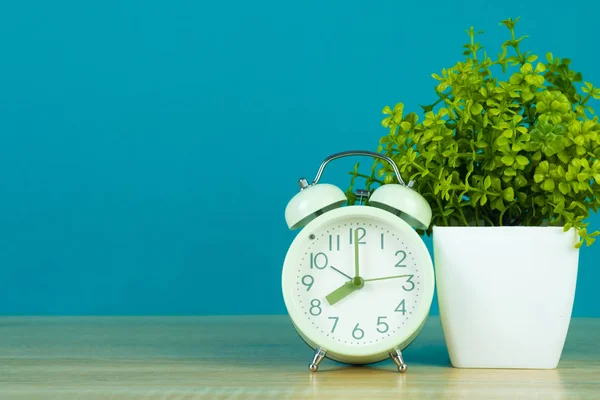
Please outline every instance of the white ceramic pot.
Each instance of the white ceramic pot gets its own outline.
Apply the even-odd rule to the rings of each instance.
[[[574,229],[564,233],[561,227],[433,227],[434,260],[440,316],[452,366],[462,368],[522,368],[551,369],[557,367],[563,348],[570,321],[576,285],[579,251],[573,247],[579,238]]]

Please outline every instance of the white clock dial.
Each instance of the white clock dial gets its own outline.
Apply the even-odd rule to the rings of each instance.
[[[414,230],[397,217],[385,211],[363,206],[355,206],[329,212],[317,223],[311,223],[300,233],[284,265],[284,296],[293,321],[307,341],[323,346],[334,353],[340,353],[341,360],[346,355],[366,358],[380,356],[403,342],[411,340],[424,321],[430,307],[433,288],[433,277],[431,261],[423,242]]]

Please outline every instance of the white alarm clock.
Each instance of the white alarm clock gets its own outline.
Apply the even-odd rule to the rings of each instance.
[[[309,369],[315,373],[324,357],[350,364],[369,364],[391,357],[402,373],[408,369],[401,353],[415,338],[423,327],[429,313],[434,291],[434,273],[432,259],[423,241],[415,229],[427,229],[431,219],[431,208],[424,198],[403,181],[393,160],[380,154],[366,151],[347,151],[332,155],[323,161],[313,182],[309,184],[305,178],[299,179],[301,190],[289,202],[284,213],[289,229],[302,229],[290,245],[285,258],[282,275],[282,290],[285,304],[293,325],[302,339],[315,351]],[[347,200],[342,190],[331,184],[318,183],[325,167],[331,160],[352,155],[369,156],[385,160],[391,164],[399,183],[380,186],[371,193],[362,190],[357,192],[358,197],[369,197],[368,205],[359,205],[343,206]]]

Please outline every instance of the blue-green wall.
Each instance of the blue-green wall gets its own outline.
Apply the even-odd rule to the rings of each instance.
[[[0,16],[0,314],[182,314],[285,313],[280,291],[281,263],[294,234],[286,229],[283,213],[287,201],[296,193],[296,180],[302,176],[313,177],[321,160],[331,153],[352,148],[374,149],[385,130],[379,125],[382,106],[402,101],[412,110],[432,99],[434,82],[429,75],[458,61],[469,25],[484,30],[483,43],[494,55],[507,34],[498,24],[502,18],[521,16],[518,33],[531,35],[524,45],[543,55],[548,51],[574,60],[573,67],[600,85],[596,2],[548,2],[542,3],[463,1],[398,2],[306,1],[293,2],[111,1],[96,2],[78,1],[28,1],[2,2]],[[596,287],[599,280],[600,244],[582,251],[575,316],[600,316]],[[328,167],[324,180],[345,186],[352,160]],[[592,228],[600,228],[598,216],[592,217]]]

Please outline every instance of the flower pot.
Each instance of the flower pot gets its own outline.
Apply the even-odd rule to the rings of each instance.
[[[557,367],[564,345],[570,321],[575,292],[579,253],[574,247],[579,238],[574,229],[564,233],[562,227],[433,227],[434,260],[440,315],[444,335],[452,366],[460,368],[522,368],[551,369]]]

